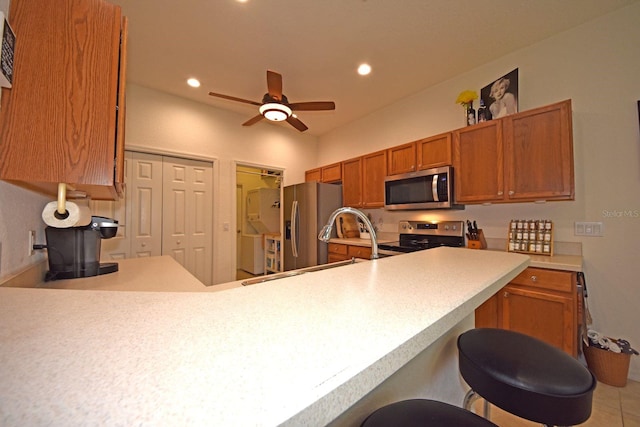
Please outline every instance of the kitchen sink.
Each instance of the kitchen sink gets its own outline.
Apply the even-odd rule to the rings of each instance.
[[[244,286],[253,285],[279,279],[296,276],[307,273],[329,269],[351,264],[362,261],[367,261],[362,259],[351,258],[353,259],[314,266],[296,270],[262,276],[252,279],[247,280],[240,282]]]

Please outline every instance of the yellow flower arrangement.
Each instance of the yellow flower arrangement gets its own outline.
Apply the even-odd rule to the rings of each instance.
[[[474,100],[478,99],[478,94],[474,91],[469,90],[465,90],[459,94],[456,100],[456,104],[460,104],[466,109],[467,109],[469,105],[470,103],[471,105]]]

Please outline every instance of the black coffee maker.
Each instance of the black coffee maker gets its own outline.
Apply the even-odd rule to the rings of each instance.
[[[45,230],[47,245],[49,270],[46,274],[45,281],[88,277],[110,273],[118,271],[118,263],[100,263],[101,240],[116,236],[118,224],[116,220],[104,217],[92,216],[90,225],[78,227],[58,228],[47,226]]]

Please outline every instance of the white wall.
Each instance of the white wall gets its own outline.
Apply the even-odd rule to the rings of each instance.
[[[285,123],[273,124],[262,122],[250,127],[240,125],[255,112],[248,108],[246,116],[212,107],[135,85],[127,85],[127,98],[126,145],[188,155],[203,156],[214,159],[214,273],[213,284],[235,280],[236,247],[235,230],[236,207],[235,203],[236,185],[236,163],[268,167],[284,170],[283,186],[304,181],[304,171],[315,167],[317,160],[315,156],[317,138],[300,133]],[[224,230],[224,223],[230,224],[230,230]]]
[[[557,241],[582,242],[585,273],[588,281],[589,301],[595,329],[614,337],[624,337],[640,350],[640,264],[638,260],[640,241],[640,144],[637,102],[640,98],[640,4],[636,4],[472,70],[361,119],[320,138],[319,145],[319,166],[461,127],[464,123],[462,108],[454,103],[457,96],[464,89],[477,90],[515,68],[519,69],[519,110],[526,110],[570,98],[573,103],[574,148],[576,193],[575,201],[484,206],[469,206],[461,212],[443,211],[432,213],[389,213],[381,210],[373,214],[384,219],[383,231],[392,231],[397,220],[425,218],[476,219],[489,237],[506,238],[508,221],[513,218],[550,219],[554,221]],[[573,221],[600,221],[604,223],[605,237],[580,238],[573,234]],[[640,356],[632,358],[631,377],[640,380]]]

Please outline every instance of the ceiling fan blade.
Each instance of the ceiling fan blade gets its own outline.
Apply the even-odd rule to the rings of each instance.
[[[310,111],[331,110],[335,110],[335,102],[326,101],[328,102],[322,101],[317,101],[315,102],[310,102],[290,103],[289,106],[292,110],[297,111]]]
[[[288,118],[285,120],[294,127],[301,132],[303,132],[309,128],[301,121],[297,118],[292,115]]]
[[[282,76],[278,73],[267,69],[267,80],[268,94],[273,98],[279,101],[282,99]]]
[[[234,101],[245,103],[253,105],[260,106],[263,104],[261,103],[244,99],[231,96],[227,95],[220,94],[212,92],[209,92],[209,95],[212,96],[221,98]]]
[[[243,122],[242,126],[250,126],[258,122],[263,119],[263,117],[260,113],[259,115],[255,116],[244,123]]]

